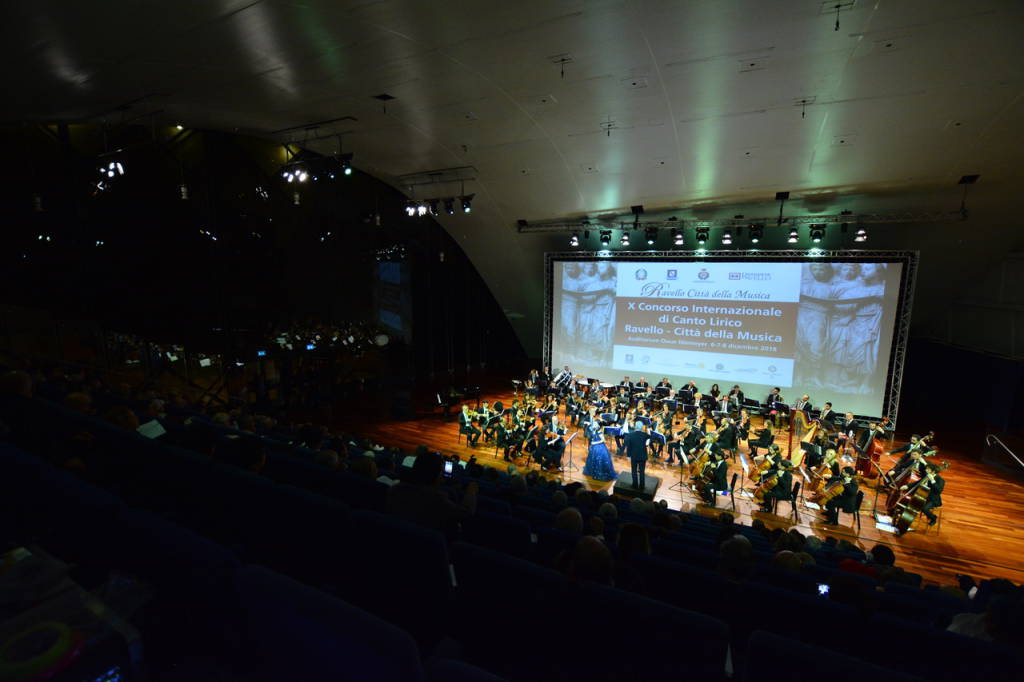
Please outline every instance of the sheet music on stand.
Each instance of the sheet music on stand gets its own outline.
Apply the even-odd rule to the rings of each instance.
[[[741,466],[744,472],[744,474],[746,477],[749,473],[750,468],[745,455],[739,451],[738,455],[740,460]]]
[[[806,472],[804,467],[802,466],[798,467],[799,472],[807,483],[810,483],[811,479],[810,478]]]
[[[717,418],[721,418],[728,417],[729,413],[726,411],[712,410],[712,417]]]

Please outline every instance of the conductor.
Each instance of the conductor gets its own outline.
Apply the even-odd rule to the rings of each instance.
[[[626,453],[631,462],[632,483],[634,488],[643,490],[645,485],[645,469],[648,456],[648,444],[652,437],[643,430],[644,426],[643,422],[637,421],[634,425],[634,429],[624,437],[624,441]]]

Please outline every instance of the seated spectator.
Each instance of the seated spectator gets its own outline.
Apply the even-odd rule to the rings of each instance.
[[[776,552],[771,562],[771,566],[777,568],[790,572],[797,573],[801,571],[802,565],[800,558],[793,551],[787,550]]]
[[[398,517],[423,526],[441,531],[451,538],[455,537],[458,522],[476,512],[478,484],[471,480],[466,486],[461,502],[456,505],[440,487],[443,470],[443,457],[436,453],[427,453],[416,457],[411,469],[399,483],[389,488],[387,496],[387,506],[390,513]]]
[[[349,464],[349,472],[373,480],[378,479],[378,469],[376,461],[373,457],[364,455],[354,458]]]
[[[636,523],[625,523],[620,527],[617,540],[617,545],[620,556],[627,561],[631,556],[638,555],[651,555],[651,550],[650,537],[647,528],[640,524]]]
[[[605,525],[603,520],[598,516],[594,515],[589,518],[587,526],[587,535],[598,538],[603,541],[605,540],[604,534],[605,530]]]
[[[618,518],[618,509],[612,502],[603,502],[598,509],[598,514],[605,522],[615,522]]]
[[[133,411],[125,406],[117,406],[107,411],[103,416],[104,420],[122,429],[133,431],[137,431],[139,424],[138,419]]]
[[[907,572],[895,565],[896,558],[894,553],[889,546],[882,544],[876,544],[870,551],[871,561],[881,583],[892,582],[911,585],[916,583]]]
[[[750,540],[742,535],[734,535],[721,544],[719,554],[719,572],[727,579],[738,582],[746,580],[749,576],[753,567],[753,550]]]
[[[81,392],[75,392],[67,395],[64,401],[65,406],[74,411],[84,415],[92,415],[95,411],[92,405],[92,399],[88,394]]]
[[[570,581],[575,583],[590,582],[609,586],[613,585],[613,562],[611,552],[603,542],[594,537],[584,536],[579,539],[571,551],[567,552],[560,563],[563,571]]]
[[[514,475],[511,479],[508,490],[508,498],[509,502],[513,503],[524,498],[528,494],[528,490],[526,482],[522,476]]]
[[[631,513],[648,516],[650,513],[650,507],[647,502],[640,498],[635,497],[630,500],[629,508]]]
[[[551,497],[551,504],[557,509],[564,509],[568,504],[568,499],[566,493],[561,490],[556,490]]]
[[[575,534],[582,534],[583,530],[583,519],[579,510],[573,507],[566,507],[556,515],[553,527],[558,530]]]
[[[954,616],[947,630],[963,635],[1020,648],[1024,638],[1024,590],[1017,588],[1011,591],[994,595],[989,601],[986,611],[982,613],[966,612]]]
[[[320,450],[313,454],[313,460],[316,464],[333,471],[337,471],[341,470],[341,461],[338,454],[332,450]]]

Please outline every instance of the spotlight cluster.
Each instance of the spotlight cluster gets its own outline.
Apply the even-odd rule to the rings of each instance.
[[[405,207],[405,211],[408,217],[422,217],[427,215],[438,216],[440,206],[443,202],[444,212],[448,215],[454,215],[456,211],[456,198],[462,213],[472,213],[472,204],[475,194],[468,194],[456,197],[436,198],[421,200],[407,200]]]

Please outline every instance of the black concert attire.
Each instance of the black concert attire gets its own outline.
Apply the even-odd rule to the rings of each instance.
[[[769,428],[763,428],[757,432],[757,439],[753,441],[748,440],[748,444],[751,458],[757,456],[759,448],[768,448],[774,441],[774,436]]]
[[[473,417],[464,412],[460,412],[459,417],[460,433],[468,435],[468,439],[470,447],[475,446],[481,434],[481,430],[475,426],[472,422]]]
[[[935,480],[929,483],[928,492],[928,496],[924,505],[921,513],[927,517],[930,525],[934,524],[937,519],[936,515],[931,511],[935,508],[942,506],[942,500],[941,495],[944,489],[945,481],[940,475],[936,475]],[[922,481],[923,485],[927,481]]]
[[[740,390],[730,392],[727,396],[730,402],[730,408],[737,411],[743,407],[744,401],[744,393]]]
[[[847,513],[852,513],[856,511],[856,500],[859,487],[857,481],[854,477],[851,481],[843,484],[843,492],[839,495],[826,503],[826,512],[828,523],[834,525],[838,525],[839,509]]]
[[[822,410],[818,417],[818,421],[824,422],[828,424],[830,428],[834,426],[835,412],[831,408],[826,410]]]
[[[735,451],[738,444],[738,431],[735,425],[728,425],[720,431],[717,445],[723,450]]]
[[[662,382],[657,383],[656,388],[666,388],[670,390],[672,389],[672,385],[671,382],[662,381]]]
[[[813,408],[812,404],[808,401],[798,400],[794,407],[795,410],[804,411],[805,417],[809,420],[810,418],[810,413]]]
[[[724,459],[711,461],[708,466],[712,468],[712,479],[710,484],[705,486],[702,492],[702,497],[705,503],[711,506],[715,506],[717,496],[715,491],[723,491],[728,489],[728,462]]]
[[[650,438],[648,434],[641,431],[632,431],[625,437],[625,442],[626,452],[631,462],[631,470],[633,487],[643,490],[645,486],[645,469],[648,455],[647,452],[647,446]]]
[[[681,430],[676,434],[677,440],[669,444],[668,451],[667,464],[672,464],[674,455],[682,464],[683,460],[681,452],[685,452],[689,456],[690,452],[699,445],[700,434],[693,428],[688,431]]]
[[[776,485],[764,494],[764,511],[773,508],[775,502],[780,500],[785,501],[790,501],[793,485],[792,478],[792,474],[790,470],[779,467],[775,470],[778,474],[778,479]],[[771,476],[771,471],[762,477],[762,480]]]

